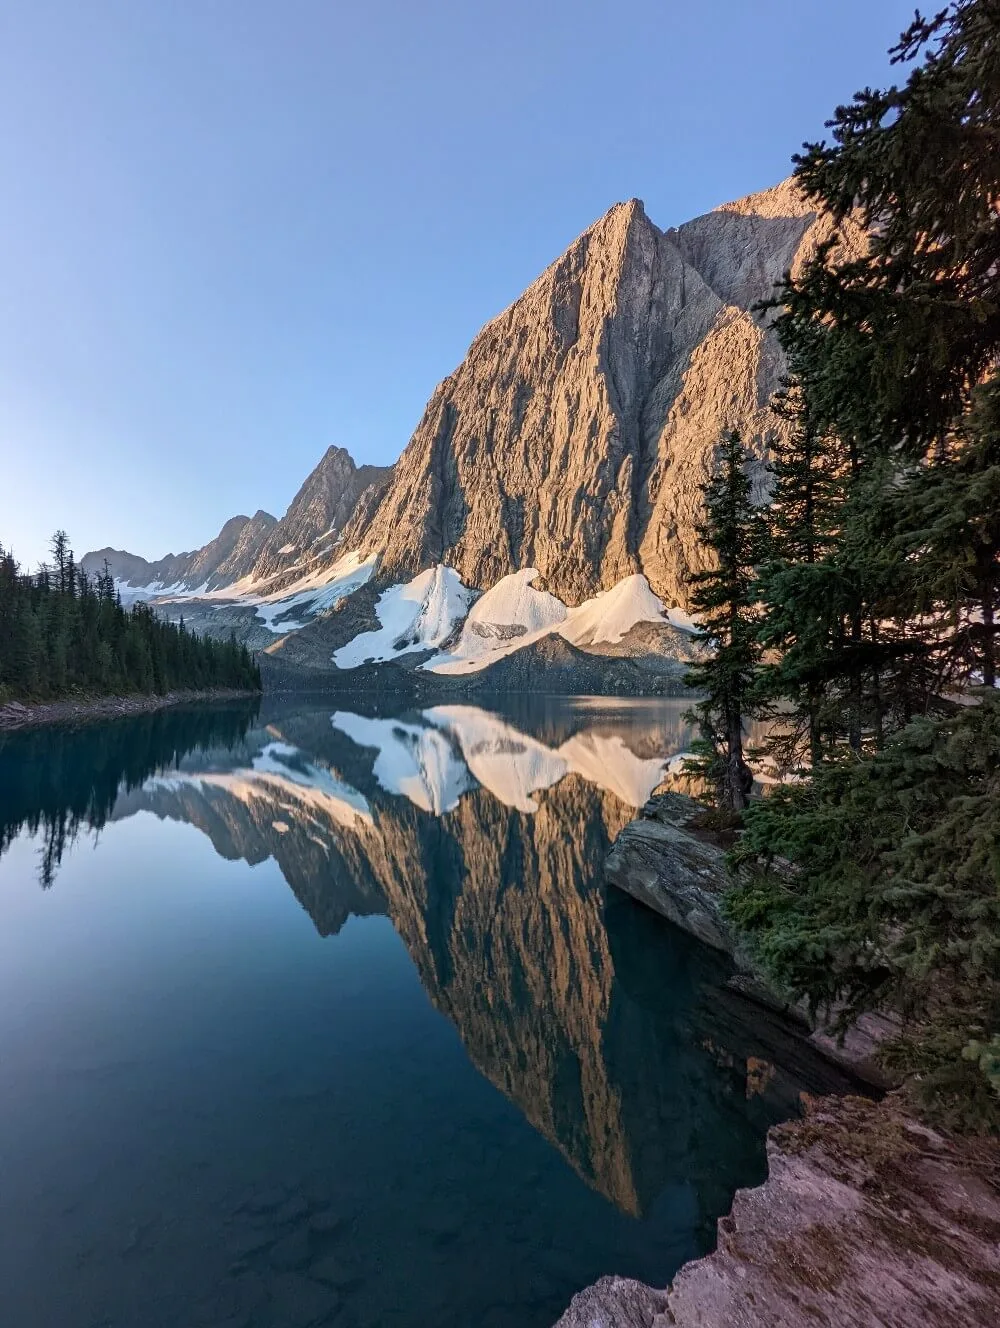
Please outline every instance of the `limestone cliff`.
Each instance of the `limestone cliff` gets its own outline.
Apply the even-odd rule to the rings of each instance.
[[[1000,1204],[997,1187],[999,1158],[995,1144],[947,1138],[917,1123],[892,1098],[881,1104],[850,1097],[814,1102],[806,1119],[772,1129],[768,1143],[769,1178],[762,1187],[737,1192],[730,1214],[719,1221],[718,1247],[711,1255],[683,1266],[666,1292],[609,1276],[577,1295],[555,1328],[836,1328],[986,1328],[996,1322],[996,1289],[1000,1275]]]
[[[740,427],[760,462],[783,425],[768,408],[783,371],[780,349],[755,308],[828,232],[790,181],[665,232],[655,226],[636,199],[615,206],[581,235],[511,306],[483,328],[459,368],[436,389],[377,509],[352,523],[345,541],[381,558],[380,580],[402,580],[436,561],[456,567],[465,583],[483,589],[520,567],[539,567],[546,587],[571,604],[640,570],[667,604],[685,605],[688,572],[704,564],[695,531],[700,512],[700,487],[711,471],[715,444],[722,428]]]

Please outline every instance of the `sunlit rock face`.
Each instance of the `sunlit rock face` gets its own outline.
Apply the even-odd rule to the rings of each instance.
[[[467,585],[486,590],[510,572],[535,566],[547,589],[571,605],[638,572],[645,573],[654,591],[670,605],[686,605],[688,572],[704,565],[695,530],[700,514],[700,487],[710,472],[720,430],[739,427],[761,462],[784,425],[768,409],[784,368],[778,344],[754,306],[771,296],[785,271],[796,270],[830,229],[789,181],[667,231],[657,228],[637,199],[618,204],[583,233],[510,307],[483,327],[461,365],[434,392],[374,514],[353,522],[345,539],[381,557],[382,576],[399,581],[438,561],[453,566]]]
[[[105,563],[120,585],[123,600],[219,591],[248,582],[260,590],[273,591],[309,571],[330,565],[339,554],[341,533],[363,500],[371,503],[387,481],[391,468],[356,464],[346,449],[331,446],[306,478],[281,519],[259,509],[252,518],[241,515],[229,519],[215,538],[194,551],[168,555],[154,562],[125,551],[107,548],[85,554],[80,565],[89,576],[102,573]]]
[[[690,1187],[690,1200],[707,1223],[727,1197],[728,1166],[720,1166],[710,1118],[724,1131],[728,1094],[743,1098],[750,1090],[747,1049],[738,1019],[727,1024],[699,1003],[703,983],[717,989],[725,975],[719,961],[664,929],[649,937],[659,923],[621,898],[609,905],[600,870],[611,844],[687,737],[682,704],[641,724],[598,713],[527,721],[471,707],[434,708],[394,718],[336,712],[293,716],[254,731],[230,753],[193,754],[117,801],[116,817],[148,811],[199,826],[221,855],[259,862],[270,855],[322,935],[335,933],[351,915],[385,913],[406,945],[432,1003],[454,1023],[473,1063],[564,1156],[578,1174],[627,1214],[639,1215],[672,1183]],[[753,1108],[764,1119],[793,1100],[796,1090],[774,1073]]]

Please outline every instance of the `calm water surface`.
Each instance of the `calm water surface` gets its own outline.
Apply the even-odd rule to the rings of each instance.
[[[21,1328],[182,1328],[192,1325],[366,1328],[547,1328],[579,1287],[611,1271],[664,1283],[681,1262],[708,1249],[734,1189],[763,1177],[763,1134],[823,1072],[808,1062],[777,1066],[766,1038],[724,992],[725,966],[625,897],[607,897],[600,870],[610,843],[687,741],[681,703],[548,702],[497,713],[462,705],[400,715],[344,712],[318,703],[166,712],[125,723],[0,737],[0,1322]]]

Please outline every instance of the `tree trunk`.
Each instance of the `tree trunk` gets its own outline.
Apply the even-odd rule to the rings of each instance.
[[[984,685],[988,687],[996,687],[995,614],[994,588],[993,579],[993,558],[989,557],[986,567],[981,576],[981,599],[983,622],[982,671]]]
[[[723,779],[723,799],[725,809],[734,812],[741,812],[747,807],[753,782],[753,776],[744,758],[742,742],[742,716],[739,710],[732,707],[727,717],[727,729],[725,763]]]

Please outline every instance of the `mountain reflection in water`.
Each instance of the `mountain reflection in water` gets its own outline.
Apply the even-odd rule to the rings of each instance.
[[[248,709],[164,713],[144,721],[61,734],[13,735],[0,745],[0,847],[25,827],[41,836],[41,882],[51,884],[76,835],[146,814],[200,829],[221,858],[256,865],[272,858],[321,937],[336,937],[351,916],[385,915],[402,941],[432,1004],[453,1023],[469,1059],[590,1187],[628,1217],[643,1218],[667,1191],[690,1196],[673,1247],[652,1239],[648,1267],[561,1263],[561,1273],[504,1308],[490,1307],[494,1323],[549,1323],[579,1282],[609,1270],[668,1278],[681,1257],[706,1249],[736,1186],[760,1180],[765,1127],[794,1109],[798,1091],[840,1086],[823,1064],[748,1013],[725,989],[726,964],[624,897],[606,897],[602,864],[615,835],[660,782],[667,763],[689,740],[683,701],[649,703],[528,705],[498,713],[460,704],[394,716],[267,704],[263,717]],[[352,1322],[389,1322],[363,1272]],[[390,1321],[424,1323],[416,1278],[413,1313]]]

